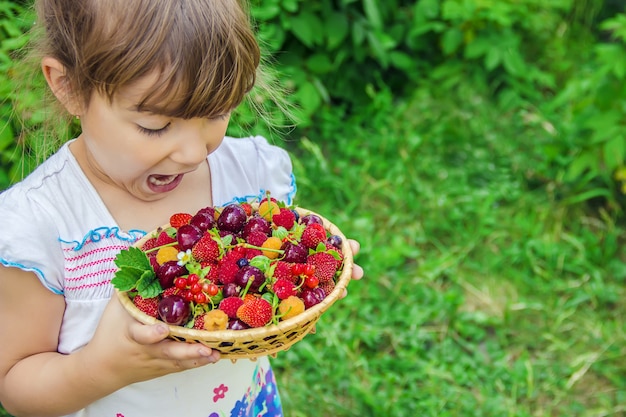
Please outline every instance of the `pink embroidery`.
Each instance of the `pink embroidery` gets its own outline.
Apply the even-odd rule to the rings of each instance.
[[[118,414],[117,412],[116,417],[125,417],[123,414],[119,413]]]
[[[114,269],[110,268],[112,269],[101,270],[103,271],[98,271],[87,274],[81,275],[77,277],[70,278],[66,278],[66,281],[71,282],[78,281],[86,279],[88,279],[102,275],[106,275],[108,276],[115,273],[118,269]],[[67,268],[65,270],[69,272]]]
[[[228,391],[228,387],[223,384],[221,384],[221,385],[213,390],[215,394],[213,398],[213,401],[216,402],[220,399],[224,398],[225,397],[225,393]]]
[[[110,246],[99,247],[83,253],[80,255],[73,257],[66,258],[71,261],[79,260],[86,257],[94,254],[108,251],[112,251],[116,252],[123,249],[127,249],[129,245],[108,245]],[[65,252],[75,253],[75,249],[69,248],[64,248]]]
[[[83,289],[90,288],[98,287],[111,284],[110,283],[110,280],[109,280],[98,282],[97,283],[78,285],[80,286],[65,286],[65,290],[68,291],[75,291]]]
[[[67,267],[64,269],[68,272],[75,272],[79,270],[93,267],[102,264],[106,264],[110,263],[114,261],[115,257],[107,257],[109,258],[104,258],[94,261],[78,265],[78,266],[71,268]]]

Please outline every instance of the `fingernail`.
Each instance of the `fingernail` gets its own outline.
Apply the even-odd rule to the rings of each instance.
[[[199,354],[202,356],[207,357],[211,355],[212,354],[212,350],[206,348],[202,348],[200,349],[199,350]]]

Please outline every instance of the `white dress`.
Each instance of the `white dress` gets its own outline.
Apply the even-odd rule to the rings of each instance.
[[[65,144],[62,148],[22,181],[0,194],[0,263],[35,273],[46,288],[65,297],[66,306],[59,337],[58,352],[70,354],[85,345],[91,339],[105,307],[112,294],[111,278],[115,271],[114,258],[120,250],[126,248],[148,231],[140,230],[120,230],[97,193]],[[229,360],[131,385],[120,390],[71,415],[71,417],[180,417],[283,416],[272,370],[266,357],[256,361],[238,360],[234,364]],[[212,179],[212,201],[218,206],[264,196],[270,190],[273,197],[291,204],[296,191],[291,162],[286,151],[269,144],[262,136],[239,139],[226,138],[217,150],[208,156]]]

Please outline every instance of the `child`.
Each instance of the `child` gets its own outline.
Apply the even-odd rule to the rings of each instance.
[[[239,104],[254,84],[260,53],[245,13],[238,0],[39,0],[37,4],[40,22],[45,30],[41,63],[43,74],[54,95],[69,113],[81,119],[81,135],[63,146],[28,177],[0,195],[0,344],[0,400],[10,413],[21,416],[158,417],[279,416],[283,414],[269,359],[221,361],[218,353],[199,344],[183,343],[168,339],[165,325],[144,326],[130,317],[112,294],[110,279],[115,271],[114,256],[147,232],[166,222],[172,212],[194,212],[205,206],[222,206],[231,202],[262,196],[267,189],[277,198],[291,204],[296,189],[287,153],[259,137],[240,139],[224,138],[231,111]],[[356,266],[353,278],[361,278],[362,270]]]

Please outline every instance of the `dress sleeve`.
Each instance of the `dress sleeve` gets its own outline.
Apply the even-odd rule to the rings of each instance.
[[[26,271],[34,272],[45,287],[57,294],[63,294],[63,275],[58,271],[63,271],[63,266],[57,264],[63,259],[62,250],[58,241],[58,232],[53,221],[49,220],[46,210],[27,198],[25,194],[10,189],[0,195],[0,222],[1,226],[0,239],[0,264],[9,267],[16,267]]]
[[[270,192],[272,197],[289,205],[292,204],[297,190],[295,178],[292,167],[292,163],[289,154],[283,149],[268,143],[267,139],[259,136],[251,138],[255,146],[258,154],[259,164],[259,169],[262,174],[259,178],[261,193]]]

